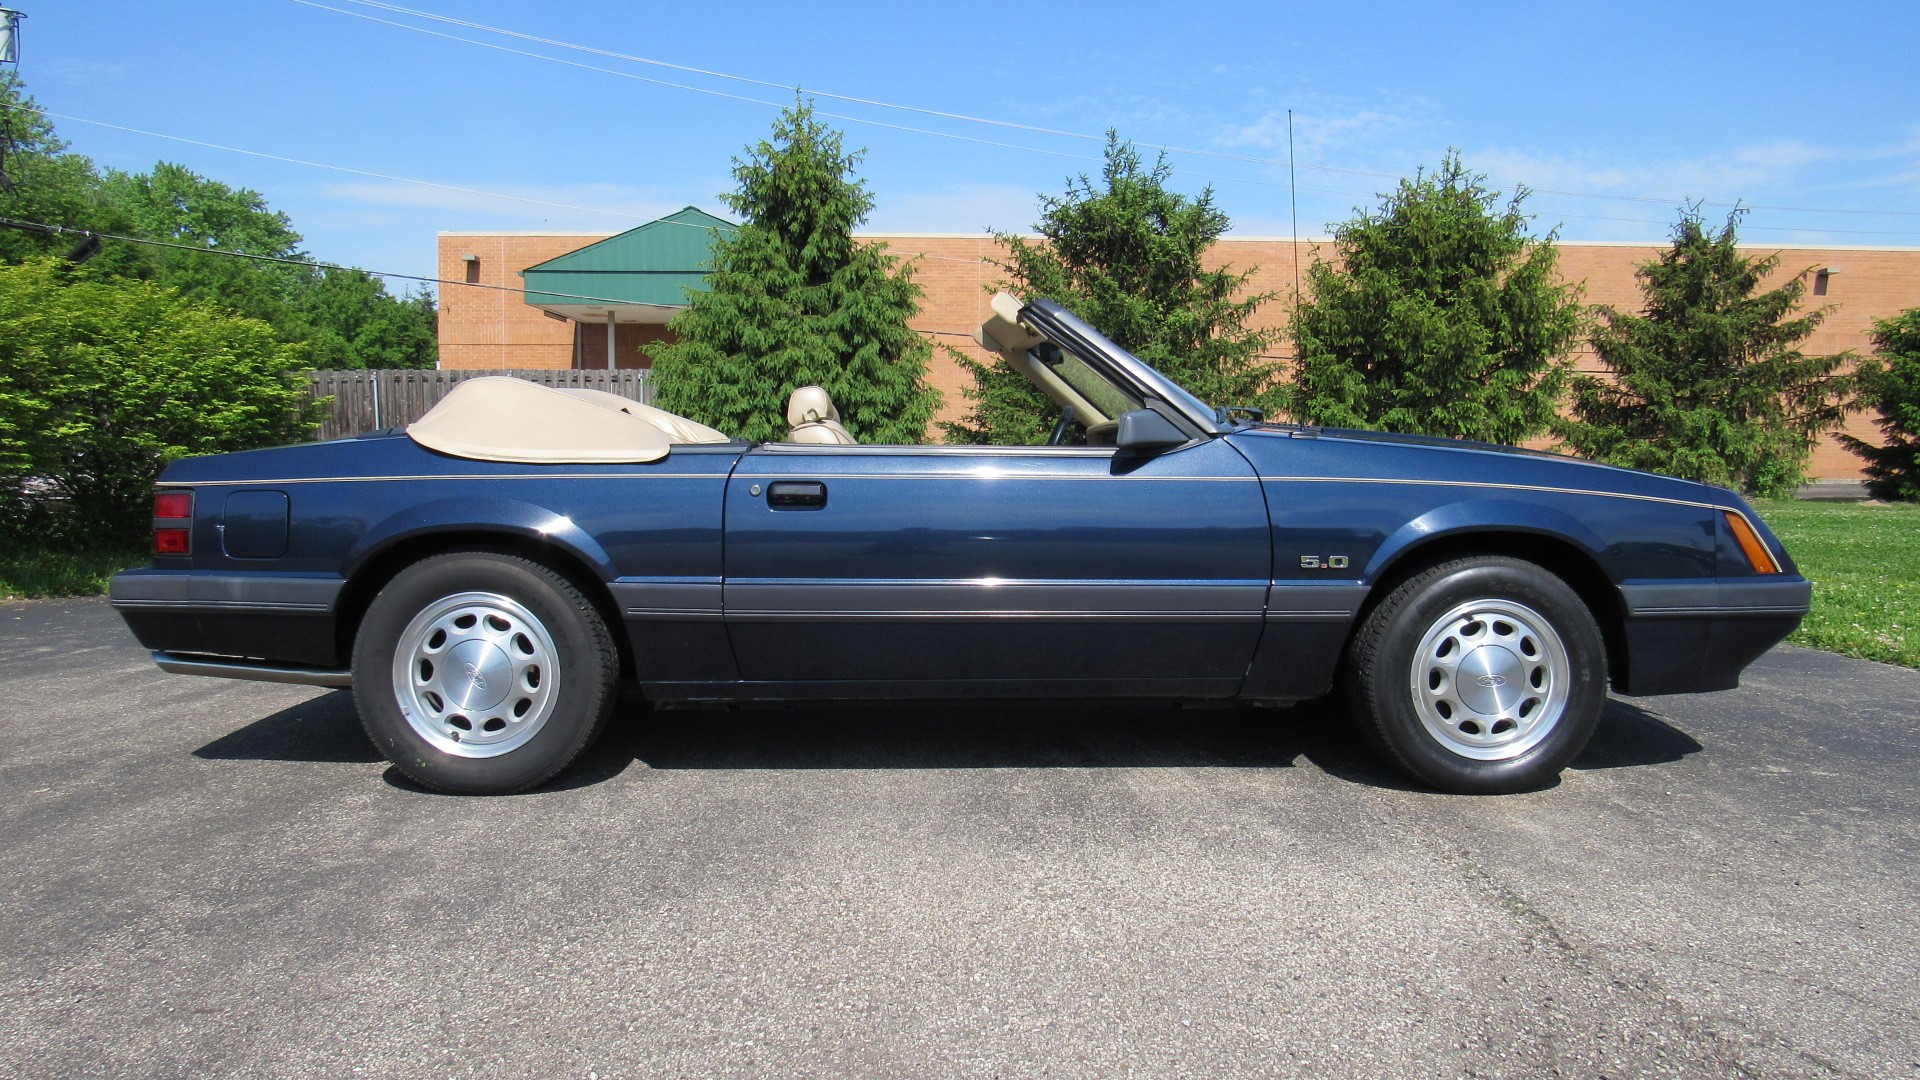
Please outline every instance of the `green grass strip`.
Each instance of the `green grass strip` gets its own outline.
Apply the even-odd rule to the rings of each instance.
[[[1769,501],[1756,506],[1814,587],[1812,611],[1789,641],[1854,657],[1920,668],[1920,504],[1860,504]]]
[[[105,592],[109,578],[118,571],[145,563],[149,556],[142,549],[113,549],[80,551],[0,540],[0,599],[40,598],[97,595]]]

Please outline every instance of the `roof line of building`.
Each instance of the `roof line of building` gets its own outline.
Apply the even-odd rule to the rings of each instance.
[[[1743,242],[1736,246],[1745,249],[1882,252],[1920,252],[1920,245],[1860,245],[1795,242]],[[599,231],[560,230],[440,230],[435,235],[448,238],[515,237],[574,237],[605,239],[618,234]],[[992,240],[992,235],[973,233],[860,231],[853,235],[863,239],[955,239]],[[1580,240],[1556,239],[1557,247],[1616,247],[1660,249],[1669,246],[1670,240]],[[1296,238],[1285,236],[1228,234],[1220,239],[1229,242],[1294,243]],[[1297,243],[1331,244],[1335,238],[1328,236],[1300,236]],[[1037,234],[1017,234],[1027,239],[1038,239]]]

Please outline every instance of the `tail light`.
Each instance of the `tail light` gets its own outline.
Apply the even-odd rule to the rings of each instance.
[[[168,491],[155,494],[153,513],[153,550],[156,555],[187,555],[191,553],[191,523],[193,508],[193,493],[185,491]]]
[[[1728,510],[1725,517],[1728,527],[1753,570],[1759,574],[1774,574],[1782,572],[1780,565],[1744,515]]]

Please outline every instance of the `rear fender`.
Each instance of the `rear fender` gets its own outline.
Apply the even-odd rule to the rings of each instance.
[[[363,533],[344,561],[344,576],[352,580],[367,564],[395,545],[425,536],[449,534],[471,535],[477,539],[492,535],[528,540],[557,547],[591,569],[603,581],[610,581],[619,575],[603,547],[566,516],[525,501],[492,498],[438,500],[409,507],[385,519]]]

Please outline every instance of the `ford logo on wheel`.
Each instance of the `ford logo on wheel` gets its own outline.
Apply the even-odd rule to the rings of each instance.
[[[1486,674],[1478,676],[1477,683],[1484,687],[1496,687],[1505,685],[1507,681],[1504,676],[1496,674]]]

